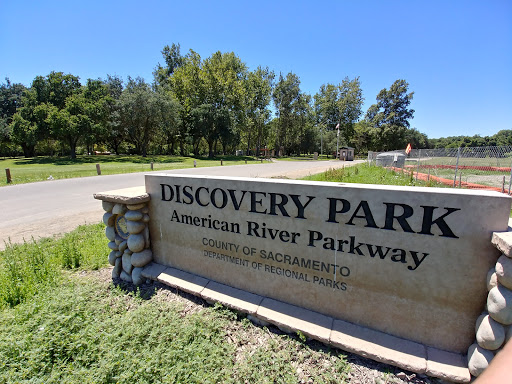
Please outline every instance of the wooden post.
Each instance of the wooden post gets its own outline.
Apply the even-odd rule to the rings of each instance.
[[[6,178],[7,184],[11,183],[12,182],[10,170],[11,169],[7,168],[5,170],[6,174]]]
[[[99,175],[101,175],[101,171],[100,164],[96,164],[96,168],[98,176]]]
[[[155,169],[154,168],[154,164],[152,161],[150,164],[151,170]]]
[[[197,165],[197,163],[195,159],[194,162],[194,169]]]
[[[221,158],[221,166],[223,166],[223,160]]]

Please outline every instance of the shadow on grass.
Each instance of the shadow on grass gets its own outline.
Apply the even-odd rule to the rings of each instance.
[[[70,157],[53,157],[45,156],[29,158],[20,158],[14,160],[15,165],[32,165],[39,164],[43,165],[47,164],[56,165],[72,165],[102,163],[134,163],[138,164],[163,163],[183,163],[194,158],[200,160],[208,160],[213,161],[217,160],[234,161],[254,160],[254,157],[228,155],[224,156],[217,156],[213,158],[203,157],[190,157],[170,156],[158,155],[145,157],[134,155],[110,155],[106,156],[79,156],[75,159],[71,159]]]

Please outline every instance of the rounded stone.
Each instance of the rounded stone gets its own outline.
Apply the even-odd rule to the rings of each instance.
[[[132,275],[131,273],[133,284],[138,286],[142,284],[144,281],[144,277],[143,279],[142,274],[143,268],[141,268],[135,267],[137,268],[133,268]]]
[[[142,221],[145,223],[148,223],[150,220],[150,218],[148,214],[144,214]]]
[[[131,255],[133,252],[128,248],[127,247],[124,251],[124,253]]]
[[[129,255],[125,253],[122,257],[122,269],[127,272],[126,273],[130,274],[132,270],[133,267],[131,261],[131,255]]]
[[[145,246],[145,242],[144,237],[142,234],[132,234],[134,235],[130,235],[127,241],[128,248],[133,252],[139,252],[143,250]]]
[[[143,214],[139,211],[129,211],[125,213],[125,219],[131,221],[139,221],[143,218]]]
[[[512,325],[507,327],[506,326],[505,343],[509,342],[509,341],[512,337]]]
[[[103,221],[105,225],[112,227],[115,225],[115,215],[109,212],[106,212],[103,216]]]
[[[149,209],[146,205],[141,211],[143,211],[141,212],[145,214],[149,213]]]
[[[110,265],[114,266],[117,258],[116,256],[117,252],[117,251],[112,250],[114,251],[111,251],[108,257],[108,261]]]
[[[131,234],[129,235],[141,233],[144,229],[145,227],[145,223],[140,221],[127,221],[126,223],[128,232]]]
[[[132,279],[130,274],[127,274],[123,269],[120,274],[120,278],[124,281],[130,283],[132,283]]]
[[[112,278],[116,279],[119,278],[122,271],[122,262],[121,258],[117,258],[115,262],[114,269],[113,267],[112,274]]]
[[[150,228],[146,227],[143,233],[145,241],[145,248],[149,248],[151,247],[150,238],[149,229]]]
[[[112,250],[117,251],[118,249],[118,248],[117,244],[113,241],[112,241],[108,243],[108,247]]]
[[[111,202],[103,201],[102,202],[102,206],[103,210],[107,212],[111,212],[115,204]]]
[[[490,269],[487,275],[487,287],[488,291],[489,291],[497,285],[497,276],[495,272],[495,268],[493,267],[494,268]]]
[[[105,230],[105,234],[108,239],[108,240],[113,241],[115,240],[116,234],[115,229],[116,228],[107,226]]]
[[[152,261],[152,251],[148,249],[145,250],[141,252],[133,253],[131,257],[131,262],[134,267],[139,267],[139,268],[143,267]]]
[[[139,203],[141,204],[137,204],[127,205],[127,209],[130,210],[137,210],[141,209],[145,207],[145,203]]]
[[[118,235],[116,233],[115,240],[114,238],[115,243],[119,246],[121,243],[125,241],[125,240]]]
[[[495,267],[496,271],[497,278],[499,283],[508,288],[512,290],[512,259],[502,255],[498,260]]]
[[[504,326],[494,320],[488,315],[482,315],[477,319],[476,326],[476,338],[478,345],[485,349],[492,350],[496,350],[501,347],[501,346],[505,340],[505,331]]]
[[[468,350],[468,367],[471,374],[476,377],[480,375],[488,366],[491,361],[494,357],[494,353],[481,347],[476,344],[472,344]]]
[[[123,215],[126,211],[126,206],[123,204],[118,203],[117,205],[116,203],[112,210],[112,214]]]
[[[121,252],[123,252],[127,249],[128,245],[127,247],[127,241],[124,241],[119,244],[119,251]]]
[[[487,309],[491,317],[495,320],[504,325],[512,325],[512,291],[498,284],[498,286],[494,287],[489,292],[487,302]]]

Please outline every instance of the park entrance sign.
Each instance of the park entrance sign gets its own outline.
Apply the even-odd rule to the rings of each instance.
[[[492,233],[507,231],[510,208],[510,197],[494,192],[431,188],[382,186],[269,179],[238,178],[152,174],[144,176],[148,203],[144,213],[151,240],[151,250],[138,250],[130,256],[139,260],[145,251],[152,260],[143,276],[155,277],[166,268],[182,276],[193,276],[203,297],[209,289],[226,292],[227,287],[256,309],[240,308],[261,320],[272,320],[270,313],[279,312],[280,305],[301,318],[302,311],[313,314],[315,326],[322,331],[306,333],[333,345],[370,356],[381,348],[383,357],[378,359],[415,371],[466,382],[469,377],[444,375],[443,368],[447,360],[440,357],[435,367],[436,356],[462,356],[475,339],[475,322],[484,309],[487,296],[486,276],[501,254],[491,243]],[[398,349],[400,357],[387,359],[388,350]],[[433,365],[428,369],[424,367],[427,353]],[[128,212],[128,221],[137,215],[132,212]],[[287,328],[286,321],[275,320],[279,324]],[[468,365],[460,359],[454,366]]]
[[[475,319],[480,314],[487,296],[485,277],[490,267],[495,264],[499,253],[490,243],[492,231],[506,231],[510,207],[510,199],[497,193],[400,187],[335,184],[295,181],[146,175],[146,190],[150,197],[150,231],[152,239],[154,261],[189,272],[244,290],[445,350],[463,352],[473,343]]]

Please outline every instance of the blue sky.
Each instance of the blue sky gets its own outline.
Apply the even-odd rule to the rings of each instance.
[[[234,52],[253,70],[259,65],[267,66],[278,74],[292,71],[300,77],[302,90],[314,96],[323,83],[339,83],[346,77],[360,77],[365,99],[364,112],[373,103],[378,92],[390,86],[396,79],[405,79],[415,93],[412,108],[416,110],[411,126],[433,138],[458,135],[491,135],[503,129],[512,129],[512,0],[385,1],[381,0],[341,1],[193,1],[48,1],[2,0],[0,4],[0,82],[7,76],[11,81],[30,85],[35,76],[60,71],[79,76],[84,83],[87,78],[104,78],[109,74],[117,74],[123,78],[140,76],[152,82],[152,72],[158,62],[163,63],[161,51],[166,44],[180,43],[183,55],[191,48],[205,58],[217,51]]]

